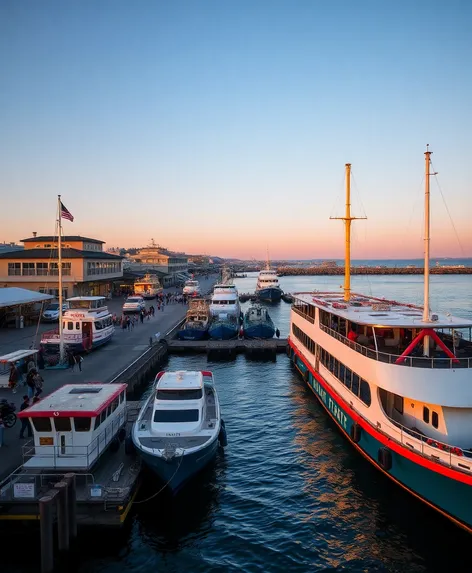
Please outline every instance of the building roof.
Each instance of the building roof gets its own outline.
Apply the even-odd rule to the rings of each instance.
[[[63,236],[61,241],[80,241],[96,243],[101,244],[106,243],[103,241],[78,235],[79,236],[74,236]],[[27,242],[40,242],[49,241],[53,242],[58,240],[58,237],[49,235],[50,236],[39,236],[23,239],[20,241],[24,243]]]
[[[18,417],[95,417],[110,405],[113,401],[127,386],[127,384],[83,383],[85,384],[69,384],[65,385],[46,396],[40,401],[23,411],[18,413]]]
[[[22,251],[17,251],[0,254],[0,259],[9,259],[13,260],[22,259],[58,259],[58,253],[57,249],[39,249],[26,249]],[[76,259],[80,258],[95,259],[122,260],[122,256],[113,255],[109,253],[101,251],[92,251],[69,248],[64,248],[61,253],[63,260],[68,259]]]
[[[51,295],[43,294],[38,292],[16,287],[8,287],[6,288],[0,288],[0,308],[15,306],[37,302],[41,302],[55,298]]]

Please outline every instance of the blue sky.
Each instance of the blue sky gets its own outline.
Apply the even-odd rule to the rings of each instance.
[[[344,163],[352,162],[354,214],[367,215],[369,220],[354,224],[353,257],[422,256],[422,204],[425,144],[429,142],[442,191],[453,220],[451,224],[436,183],[432,181],[432,250],[434,256],[472,256],[471,197],[469,181],[472,85],[472,4],[465,1],[436,2],[410,1],[236,1],[26,1],[4,0],[0,5],[0,178],[2,221],[1,241],[16,241],[36,231],[45,235],[54,231],[55,202],[58,192],[76,220],[64,223],[65,232],[101,238],[110,246],[144,246],[152,238],[168,248],[226,256],[264,257],[268,246],[272,257],[306,258],[343,256],[343,224],[328,217],[342,214]]]

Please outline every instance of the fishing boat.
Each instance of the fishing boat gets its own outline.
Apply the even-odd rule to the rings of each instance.
[[[164,290],[157,276],[149,274],[147,274],[141,279],[139,279],[134,282],[134,294],[140,296],[145,299],[149,300],[154,298]]]
[[[234,315],[222,312],[216,315],[212,315],[211,321],[208,332],[211,339],[216,340],[230,340],[238,337],[240,329],[240,319]]]
[[[185,321],[182,327],[178,332],[178,337],[182,340],[201,340],[207,337],[209,328],[211,315],[210,314],[207,301],[204,299],[196,298],[189,300],[189,308],[187,312]]]
[[[144,462],[173,492],[177,492],[182,485],[203,468],[215,457],[219,444],[226,447],[226,433],[224,422],[221,418],[220,407],[212,373],[208,371],[179,371],[175,372],[161,372],[157,375],[150,395],[144,404],[133,427],[132,434],[133,443]]]
[[[199,282],[193,279],[186,281],[183,288],[183,294],[184,294],[191,297],[196,297],[201,295],[201,291],[200,287]]]
[[[266,268],[260,271],[257,280],[255,292],[258,300],[266,302],[276,302],[280,301],[283,294],[282,290],[280,287],[277,272],[270,268],[270,262],[268,257]]]
[[[344,294],[333,292],[296,293],[290,321],[289,353],[294,365],[323,407],[344,435],[367,460],[397,484],[455,523],[472,532],[472,399],[470,384],[472,363],[471,320],[431,311],[429,294],[430,244],[430,151],[426,150],[424,299],[422,306],[353,293],[350,286],[350,227],[353,219],[350,209],[350,164],[346,164],[346,210],[344,218],[346,239]]]
[[[128,514],[139,483],[139,460],[132,451],[126,451],[127,417],[126,384],[89,383],[85,384],[67,384],[57,389],[36,403],[18,413],[18,417],[27,421],[33,437],[22,444],[23,464],[0,483],[2,509],[0,520],[28,519],[28,515],[37,515],[38,502],[53,485],[62,480],[68,472],[73,472],[76,483],[76,503],[77,519],[82,523],[121,525]]]
[[[41,344],[48,353],[52,351],[59,355],[61,344],[65,345],[67,349],[73,352],[89,351],[105,344],[111,340],[115,332],[112,316],[106,305],[106,298],[102,296],[85,296],[83,297],[73,297],[66,300],[69,306],[63,313],[60,324],[60,328],[47,331],[42,334]]]
[[[250,339],[269,339],[273,337],[275,333],[275,327],[267,308],[259,304],[255,304],[248,308],[244,315],[243,327],[244,337]]]

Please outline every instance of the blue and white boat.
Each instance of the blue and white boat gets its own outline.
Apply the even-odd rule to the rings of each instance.
[[[268,261],[266,269],[262,269],[259,273],[257,281],[255,293],[259,301],[268,302],[276,302],[280,301],[283,293],[282,289],[280,287],[276,271],[271,269]]]
[[[209,307],[211,315],[211,323],[209,329],[209,334],[212,339],[221,340],[227,340],[238,337],[239,333],[240,325],[242,321],[242,315],[237,288],[234,284],[217,284],[214,287]]]
[[[176,372],[160,372],[156,377],[152,391],[142,408],[132,430],[132,440],[144,463],[175,493],[191,478],[215,458],[219,445],[226,447],[226,433],[224,422],[221,418],[220,407],[212,373],[208,371],[178,371]]]
[[[185,322],[182,327],[178,332],[178,337],[182,340],[201,340],[207,337],[210,324],[211,315],[210,314],[207,301],[203,299],[189,299],[189,308],[186,314]]]
[[[471,390],[472,364],[472,321],[445,313],[431,313],[429,299],[429,209],[430,153],[426,150],[425,231],[425,256],[424,305],[420,306],[351,293],[349,243],[351,218],[350,209],[350,165],[346,164],[346,250],[344,296],[337,292],[296,293],[292,308],[288,351],[294,364],[311,390],[342,433],[365,458],[394,482],[458,525],[472,533],[472,394]]]
[[[115,327],[112,320],[112,316],[106,305],[106,298],[102,296],[84,296],[82,297],[74,297],[67,299],[68,307],[62,314],[62,343],[72,352],[80,352],[92,350],[109,342],[115,333]],[[61,339],[60,329],[43,332],[41,339],[41,345],[47,350],[59,350]]]
[[[275,333],[275,327],[267,308],[259,304],[254,304],[248,308],[244,315],[243,327],[244,337],[250,339],[269,339],[273,337]]]

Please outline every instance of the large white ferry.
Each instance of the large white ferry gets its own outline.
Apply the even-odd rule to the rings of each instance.
[[[429,302],[429,207],[430,153],[428,149],[426,156],[425,294],[423,307],[351,293],[350,284],[350,226],[352,219],[350,211],[350,164],[346,165],[346,251],[344,294],[323,292],[297,293],[292,308],[288,351],[295,366],[329,415],[358,451],[386,475],[414,495],[459,525],[472,532],[472,387],[470,383],[472,363],[471,320],[440,313],[431,313]]]
[[[62,314],[62,340],[69,350],[77,352],[91,350],[110,341],[115,331],[111,314],[106,305],[106,298],[98,296],[76,297],[66,299],[70,307]],[[41,344],[47,349],[58,349],[61,342],[61,335],[58,328],[42,333]]]
[[[276,271],[270,268],[270,264],[268,260],[266,269],[262,269],[259,273],[255,291],[257,298],[261,301],[272,302],[276,302],[280,301],[283,293],[282,289],[280,287]]]

